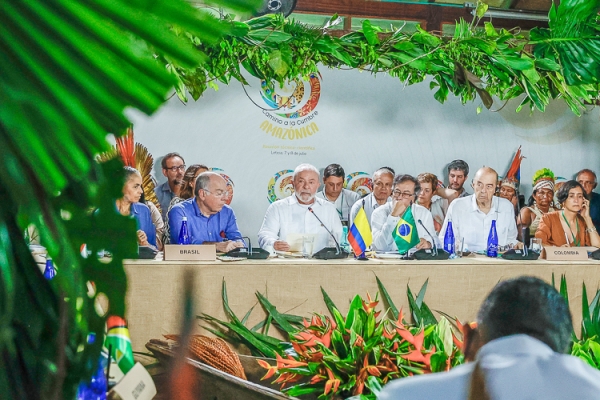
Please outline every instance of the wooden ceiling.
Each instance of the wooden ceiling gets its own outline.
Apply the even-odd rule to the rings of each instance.
[[[460,17],[470,22],[473,18],[470,13],[472,9],[465,6],[465,0],[393,0],[381,1],[359,0],[298,0],[293,16],[297,15],[330,16],[336,14],[344,18],[343,33],[353,30],[352,19],[361,19],[365,18],[389,21],[404,21],[418,23],[426,30],[436,32],[447,32]],[[541,13],[546,15],[552,3],[552,0],[487,0],[486,3],[492,8],[507,10],[522,10],[528,13]],[[518,27],[524,30],[529,30],[536,26],[547,27],[547,22],[522,19],[498,18],[491,19],[495,27],[509,29]],[[491,21],[488,17],[483,21]],[[477,0],[470,0],[474,3]]]

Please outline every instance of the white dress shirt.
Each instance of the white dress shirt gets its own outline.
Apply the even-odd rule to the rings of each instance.
[[[448,221],[452,221],[454,237],[460,239],[464,238],[464,248],[473,251],[483,251],[487,250],[487,241],[493,220],[496,220],[496,228],[498,236],[498,245],[504,246],[508,244],[517,244],[517,229],[514,214],[514,208],[511,202],[503,198],[495,196],[492,199],[492,205],[490,211],[486,214],[481,211],[478,206],[474,194],[466,197],[455,199],[449,206],[443,226],[439,234],[439,239],[443,243],[445,233]]]
[[[400,217],[391,216],[391,212],[393,208],[394,202],[390,202],[374,210],[372,215],[371,224],[373,239],[373,248],[378,251],[397,251],[397,247],[392,234],[398,223]],[[433,245],[432,240],[436,240],[432,216],[429,210],[424,207],[417,204],[412,204],[411,209],[416,225],[419,238],[425,239]],[[419,219],[433,236],[432,238],[418,222]]]
[[[356,201],[352,207],[350,214],[349,225],[351,226],[359,210],[362,207],[364,199],[364,209],[370,225],[371,223],[371,217],[374,210],[381,206],[377,201],[372,193],[363,198]],[[391,197],[388,197],[387,202],[388,203],[392,201]]]
[[[316,196],[326,200],[334,205],[342,222],[348,222],[351,209],[355,202],[360,199],[360,195],[357,193],[347,189],[343,189],[337,199],[333,202],[329,199],[327,197],[324,190],[318,192]]]
[[[476,358],[482,368],[488,392],[492,400],[565,400],[569,399],[590,400],[600,398],[600,372],[576,357],[557,353],[544,343],[527,335],[519,334],[496,339],[482,346]],[[454,368],[448,372],[442,372],[397,379],[387,384],[379,395],[377,400],[464,400],[468,398],[471,377],[475,363],[471,362]]]
[[[342,235],[342,225],[334,205],[323,199],[315,197],[314,203],[310,205],[299,204],[296,195],[292,195],[284,199],[276,201],[269,206],[266,212],[263,223],[258,234],[259,246],[267,251],[274,252],[273,246],[275,241],[285,241],[289,234],[296,233],[317,234],[313,247],[313,253],[318,251],[328,246],[331,237],[315,216],[318,216],[325,226],[329,229],[339,242]],[[311,207],[315,215],[307,209]],[[336,246],[332,242],[331,246]]]

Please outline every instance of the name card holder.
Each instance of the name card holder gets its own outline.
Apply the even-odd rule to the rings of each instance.
[[[164,261],[216,261],[216,245],[212,244],[208,244],[206,245],[164,245]]]
[[[544,248],[546,255],[546,259],[552,261],[584,261],[588,260],[588,256],[587,247],[561,247],[545,246]]]

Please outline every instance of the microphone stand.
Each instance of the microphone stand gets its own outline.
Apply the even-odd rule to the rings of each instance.
[[[522,223],[522,218],[520,214],[521,213],[519,189],[515,187],[515,193],[517,200],[517,219],[516,217],[517,229],[519,225],[518,222],[520,218],[521,220],[521,225]],[[526,257],[528,254],[528,250],[527,246],[525,242],[525,232],[527,228],[523,226],[520,230],[521,232],[521,236],[523,243],[523,257]]]
[[[421,225],[432,241],[433,252],[432,256],[436,256],[438,255],[438,251],[437,244],[433,237],[425,226],[422,222],[420,218],[416,221]]]
[[[318,220],[321,225],[333,239],[336,246],[335,254],[326,248],[320,250],[312,256],[315,258],[331,259],[346,258],[348,257],[348,252],[342,251],[338,241],[333,234],[325,225],[322,221],[316,214],[313,209],[309,205],[308,209],[311,213]]]

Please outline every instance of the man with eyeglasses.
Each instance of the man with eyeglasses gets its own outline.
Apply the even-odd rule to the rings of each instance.
[[[489,167],[483,167],[478,170],[473,179],[472,184],[475,193],[466,197],[455,199],[449,206],[443,226],[439,234],[439,239],[443,242],[449,220],[452,222],[454,237],[458,240],[463,241],[464,250],[469,250],[475,252],[487,250],[487,242],[492,222],[496,220],[496,229],[498,236],[498,246],[505,246],[509,244],[521,248],[523,244],[517,241],[517,228],[515,219],[514,208],[511,202],[502,197],[494,196],[496,189],[498,176],[496,171]]]
[[[320,184],[320,173],[312,164],[300,164],[295,170],[293,176],[294,194],[286,198],[276,201],[269,206],[266,212],[263,223],[258,233],[258,238],[260,247],[272,253],[276,251],[286,252],[294,250],[294,243],[289,241],[290,236],[297,234],[315,235],[312,250],[314,254],[325,247],[336,246],[330,243],[331,235],[326,231],[329,230],[339,243],[342,235],[342,225],[334,205],[326,200],[315,196]]]
[[[588,197],[590,203],[590,207],[589,212],[593,223],[597,230],[600,231],[600,194],[593,192],[597,185],[597,178],[595,172],[589,169],[583,169],[577,173],[576,179],[578,183],[582,185]]]
[[[171,238],[171,243],[177,243],[181,227],[183,216],[187,217],[188,229],[192,244],[216,244],[217,252],[228,252],[236,248],[244,246],[242,236],[238,228],[234,211],[224,202],[229,195],[226,182],[219,174],[212,172],[203,172],[196,180],[194,197],[177,204],[172,207],[168,214]]]
[[[176,152],[165,154],[161,162],[162,172],[165,177],[167,177],[167,181],[155,188],[155,192],[161,207],[161,211],[163,219],[164,220],[167,214],[170,203],[173,198],[179,195],[180,187],[186,168],[184,159]]]
[[[371,224],[373,236],[373,248],[377,251],[396,251],[397,247],[392,234],[401,218],[410,206],[420,241],[415,247],[417,250],[422,249],[427,249],[432,247],[432,241],[435,240],[435,232],[432,215],[426,208],[415,203],[415,199],[418,195],[421,189],[420,184],[417,179],[410,175],[405,174],[396,176],[393,182],[392,201],[374,210],[371,219]]]
[[[391,201],[391,195],[395,173],[393,169],[389,167],[380,167],[373,175],[373,192],[361,199],[355,202],[350,212],[349,226],[351,226],[361,207],[364,207],[365,213],[370,225],[371,221],[371,216],[375,209]]]

